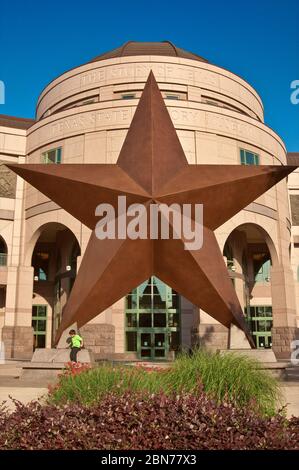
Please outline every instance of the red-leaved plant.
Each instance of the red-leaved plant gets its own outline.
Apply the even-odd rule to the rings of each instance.
[[[0,408],[0,449],[7,449],[179,449],[299,449],[299,417],[288,420],[281,413],[271,418],[262,416],[256,412],[253,406],[236,407],[230,402],[217,403],[209,398],[200,387],[198,393],[165,394],[161,392],[156,394],[134,394],[130,393],[106,395],[100,402],[91,406],[85,406],[78,404],[67,404],[63,406],[46,405],[36,402],[26,405],[15,401],[16,410],[10,414],[4,407]]]

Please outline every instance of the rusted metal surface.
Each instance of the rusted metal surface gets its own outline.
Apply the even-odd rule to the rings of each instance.
[[[156,276],[227,327],[232,323],[243,329],[252,347],[254,343],[245,321],[244,316],[213,231],[239,211],[294,170],[297,166],[193,165],[189,165],[152,72],[147,82],[122,148],[116,165],[100,164],[75,164],[47,165],[29,164],[8,166],[56,203],[93,230],[70,296],[63,312],[62,321],[56,337],[57,342],[65,329],[76,322],[80,327],[99,314],[152,275]],[[203,204],[203,245],[201,249],[190,251],[184,249],[184,239],[112,239],[98,240],[94,230],[98,219],[95,215],[95,208],[101,203],[110,203],[117,210],[117,198],[122,195],[127,196],[127,205],[134,203],[144,203],[148,212],[151,203]]]

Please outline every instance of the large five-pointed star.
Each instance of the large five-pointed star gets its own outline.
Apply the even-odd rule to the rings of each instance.
[[[54,165],[32,164],[8,165],[15,172],[91,229],[92,233],[70,296],[63,311],[62,320],[56,339],[57,341],[65,329],[75,322],[80,327],[110,306],[152,275],[156,276],[228,328],[232,323],[243,329],[252,347],[253,341],[245,322],[243,313],[213,231],[295,169],[289,166],[195,165],[188,164],[187,160],[152,72],[151,71],[116,164],[68,164]],[[95,234],[95,226],[99,219],[95,214],[95,208],[101,203],[111,203],[116,209],[119,195],[127,196],[127,204],[142,203],[148,210],[151,203],[203,204],[203,245],[201,249],[190,251],[184,249],[184,239],[113,239],[99,240]]]

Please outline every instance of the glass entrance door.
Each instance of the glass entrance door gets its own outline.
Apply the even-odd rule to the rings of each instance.
[[[272,345],[271,334],[265,333],[267,334],[260,333],[256,333],[255,338],[257,348],[267,348],[265,349],[271,348]]]
[[[179,350],[180,344],[180,318],[179,295],[157,278],[153,276],[138,287],[127,296],[126,305],[126,351],[135,352],[138,358],[146,360],[165,360],[169,358],[169,354]]]
[[[139,332],[140,342],[140,358],[145,359],[152,360],[167,359],[168,355],[169,344],[167,340],[167,333],[164,331],[153,331],[149,332]]]
[[[272,348],[272,343],[271,332],[273,324],[272,311],[272,306],[261,306],[251,306],[246,309],[247,315],[247,320],[249,325],[257,348]]]
[[[153,359],[153,352],[152,335],[149,331],[149,333],[145,332],[139,332],[138,334],[140,342],[139,349],[141,358],[149,359]]]
[[[39,348],[46,348],[46,334],[47,312],[47,305],[32,305],[32,326],[34,330],[34,349]]]

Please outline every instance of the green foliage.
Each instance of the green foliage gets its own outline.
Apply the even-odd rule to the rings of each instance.
[[[169,373],[170,380],[175,386],[177,390],[193,391],[196,386],[196,380],[199,376],[203,385],[204,391],[219,402],[223,401],[227,399],[241,406],[246,406],[249,402],[254,402],[257,409],[263,413],[268,414],[273,414],[278,405],[281,403],[281,396],[278,382],[269,372],[262,369],[260,362],[242,355],[231,352],[223,354],[217,354],[198,349],[191,358],[184,354],[177,359]]]
[[[199,349],[194,351],[193,355],[181,354],[168,369],[147,368],[140,366],[132,366],[105,364],[76,374],[68,373],[61,376],[58,384],[50,393],[50,401],[57,404],[71,402],[75,402],[87,405],[93,404],[101,400],[110,392],[120,395],[128,391],[139,392],[158,393],[162,391],[167,394],[186,392],[196,393],[200,386],[212,398],[219,403],[227,400],[238,406],[243,407],[253,403],[256,410],[265,415],[271,415],[275,413],[280,402],[280,390],[277,380],[266,371],[261,369],[260,363],[245,356],[233,353],[219,354]]]

